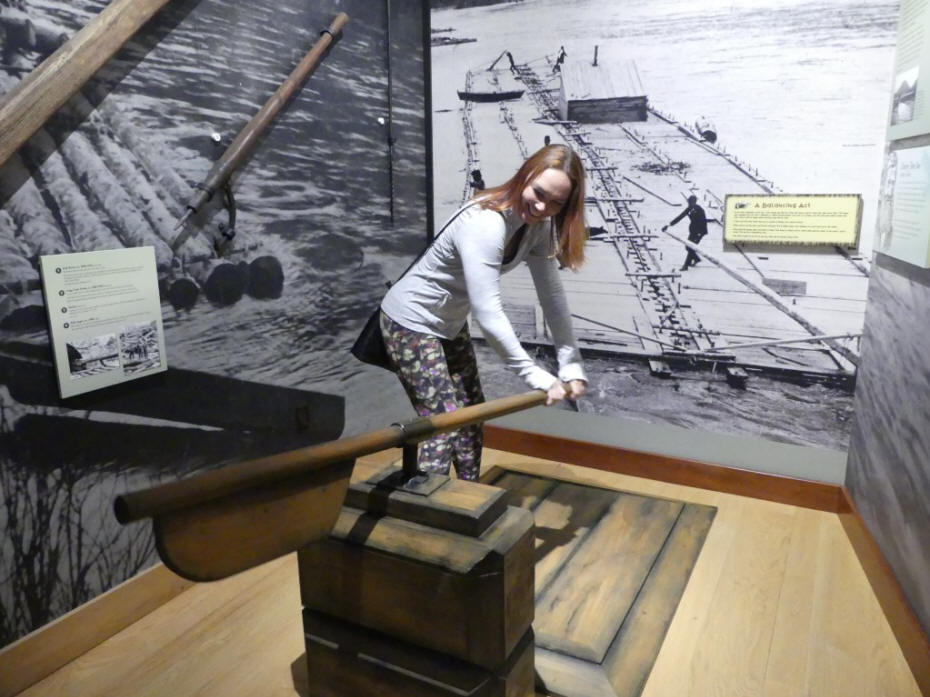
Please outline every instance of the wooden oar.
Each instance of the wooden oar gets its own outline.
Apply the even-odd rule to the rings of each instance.
[[[340,12],[286,79],[240,132],[211,169],[204,181],[198,187],[198,191],[187,205],[187,210],[177,224],[175,230],[179,231],[171,245],[173,250],[178,250],[191,235],[193,228],[188,225],[191,218],[218,191],[227,186],[232,175],[251,153],[263,133],[299,87],[315,70],[331,46],[340,38],[342,29],[348,20],[346,13]],[[230,212],[230,229],[234,226],[235,203],[229,199],[227,206]]]
[[[40,64],[3,98],[0,104],[0,166],[27,140],[74,94],[156,13],[170,0],[114,0],[102,12]]]
[[[187,579],[202,581],[221,579],[293,551],[327,535],[338,517],[356,457],[424,440],[430,436],[546,403],[546,392],[534,391],[483,403],[314,446],[238,464],[117,497],[113,508],[121,524],[152,517],[157,549],[166,566]]]

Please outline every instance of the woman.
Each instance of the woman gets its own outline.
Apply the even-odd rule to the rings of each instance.
[[[499,186],[480,192],[449,221],[426,252],[389,291],[382,302],[381,329],[391,361],[416,411],[422,416],[444,412],[483,401],[475,357],[466,318],[470,310],[485,339],[503,359],[507,367],[522,376],[530,388],[547,391],[547,405],[566,397],[573,400],[584,394],[586,383],[579,352],[573,337],[570,314],[558,273],[559,264],[575,270],[582,264],[586,230],[584,220],[584,171],[579,157],[565,145],[548,145],[527,159],[511,179]],[[522,347],[504,313],[500,293],[500,275],[526,260],[555,345],[559,368],[557,377],[536,365]],[[474,425],[433,437],[420,446],[419,469],[447,474],[452,465],[461,479],[478,479],[482,442],[481,425]]]

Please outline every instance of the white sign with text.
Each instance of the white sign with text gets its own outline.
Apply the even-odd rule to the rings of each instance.
[[[154,250],[151,246],[122,249],[41,256],[40,267],[60,393],[63,398],[81,394],[166,370],[167,365]]]

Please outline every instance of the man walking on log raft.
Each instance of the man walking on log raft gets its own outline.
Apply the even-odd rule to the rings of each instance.
[[[688,205],[685,210],[673,219],[669,224],[662,227],[662,232],[666,231],[669,226],[674,225],[680,221],[686,216],[690,218],[688,240],[698,245],[707,233],[707,221],[704,209],[697,203],[697,196],[691,195],[688,199]],[[693,249],[688,248],[687,256],[680,270],[684,271],[701,261],[698,255]]]
[[[507,183],[479,192],[449,220],[423,255],[387,293],[381,304],[381,330],[393,367],[419,416],[441,413],[484,401],[466,317],[471,312],[489,345],[501,356],[507,367],[522,376],[530,388],[547,391],[547,405],[565,398],[575,400],[585,392],[586,379],[572,329],[571,316],[559,275],[559,264],[575,270],[583,263],[583,248],[587,237],[584,219],[584,172],[579,156],[565,145],[548,145],[530,157]],[[552,337],[559,366],[558,377],[538,366],[522,347],[502,307],[499,277],[526,260]],[[453,466],[460,479],[478,479],[482,445],[481,425],[473,425],[431,438],[420,445],[419,470],[447,474]]]

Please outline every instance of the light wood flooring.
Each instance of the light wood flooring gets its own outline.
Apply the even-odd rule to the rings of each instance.
[[[486,451],[486,465],[503,464],[513,469],[649,495],[715,506],[719,509],[642,697],[919,697],[919,690],[835,514],[608,473],[502,452]],[[308,694],[295,554],[223,581],[195,586],[23,693],[21,697],[60,696],[282,697]],[[381,453],[379,459],[396,458],[397,453]]]

